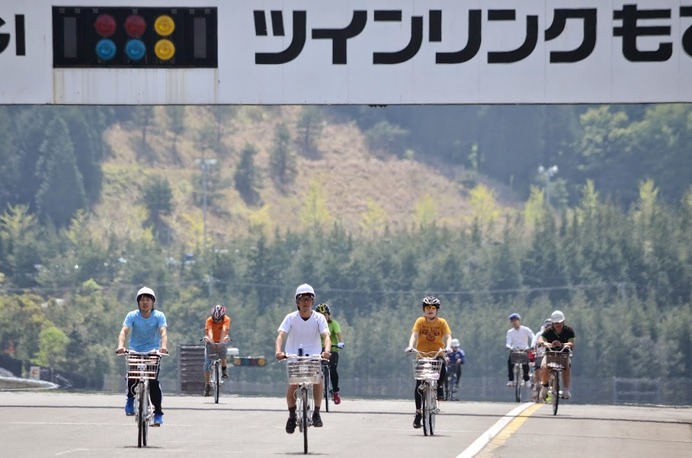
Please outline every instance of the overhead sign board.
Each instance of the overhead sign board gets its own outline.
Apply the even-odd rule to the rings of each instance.
[[[134,8],[114,0],[28,0],[24,2],[0,1],[0,104],[507,104],[692,102],[692,0],[322,0],[318,2],[309,0],[144,0]]]

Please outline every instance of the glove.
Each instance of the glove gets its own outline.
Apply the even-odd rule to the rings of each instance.
[[[337,342],[337,346],[339,349],[343,349],[345,345],[345,343],[343,342],[339,342],[338,344]]]

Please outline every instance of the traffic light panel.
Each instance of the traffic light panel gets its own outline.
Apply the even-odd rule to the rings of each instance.
[[[60,68],[213,68],[218,67],[217,8],[101,7],[53,7],[53,67]]]

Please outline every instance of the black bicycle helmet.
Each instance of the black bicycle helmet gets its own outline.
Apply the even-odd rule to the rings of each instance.
[[[436,297],[432,296],[428,296],[423,299],[422,304],[423,307],[430,305],[435,306],[438,310],[440,307],[440,300]]]

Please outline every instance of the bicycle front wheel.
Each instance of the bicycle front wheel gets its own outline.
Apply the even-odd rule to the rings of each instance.
[[[522,374],[521,373],[521,367],[519,364],[515,364],[514,367],[514,377],[515,397],[515,401],[517,402],[521,402],[521,387],[520,382]]]
[[[326,412],[329,412],[329,388],[330,378],[329,367],[326,363],[322,365],[323,371],[322,369],[323,383],[323,389],[325,401],[325,408]]]
[[[428,383],[425,386],[425,390],[422,397],[422,419],[424,434],[426,436],[434,434],[435,408],[436,395],[432,391],[436,389]]]
[[[138,448],[145,447],[147,446],[148,425],[148,398],[147,393],[144,387],[140,386],[138,397],[138,408],[137,412],[138,428]]]
[[[301,390],[301,409],[302,413],[301,418],[301,424],[303,435],[304,450],[304,454],[308,454],[308,401],[308,393],[306,388],[302,387]]]
[[[220,371],[220,364],[217,360],[214,364],[214,379],[213,384],[214,396],[214,400],[218,405],[220,394],[220,380],[221,376]]]
[[[553,411],[553,415],[556,415],[558,410],[560,394],[560,390],[559,371],[551,371],[551,379],[550,381]]]

